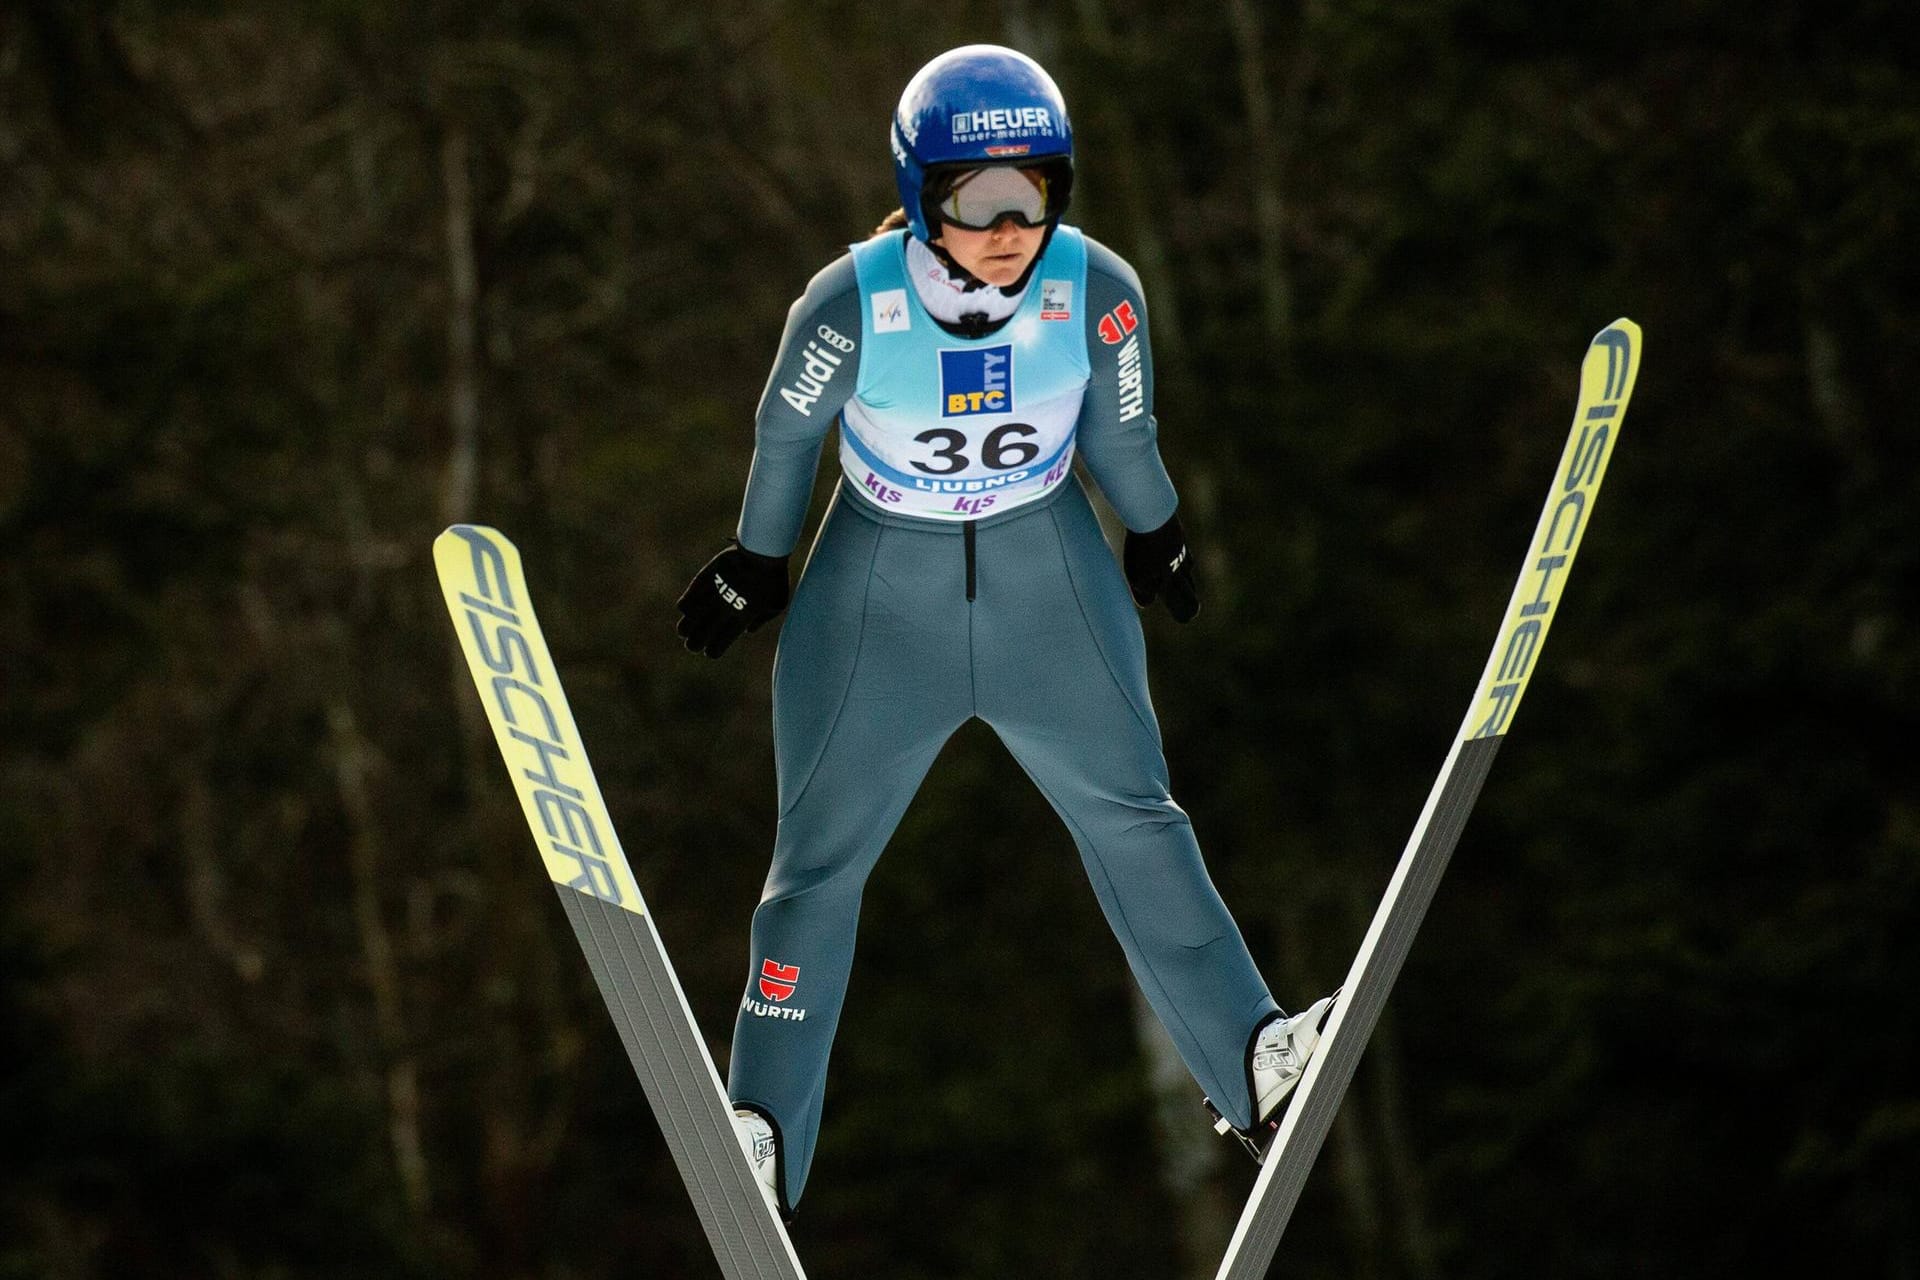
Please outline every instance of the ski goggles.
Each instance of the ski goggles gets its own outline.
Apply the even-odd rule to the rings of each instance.
[[[1010,217],[1021,227],[1043,226],[1049,209],[1049,179],[1039,170],[1006,166],[997,166],[959,172],[950,181],[934,206],[941,220],[964,230],[988,231],[1004,217]]]

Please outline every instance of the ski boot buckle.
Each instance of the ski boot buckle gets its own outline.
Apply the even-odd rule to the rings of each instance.
[[[1279,1127],[1276,1120],[1270,1119],[1252,1132],[1239,1129],[1223,1116],[1209,1096],[1202,1099],[1208,1112],[1213,1118],[1215,1131],[1223,1136],[1230,1136],[1240,1144],[1257,1164],[1263,1164],[1268,1149]]]

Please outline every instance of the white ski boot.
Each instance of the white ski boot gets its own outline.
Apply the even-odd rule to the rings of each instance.
[[[763,1115],[749,1108],[739,1107],[734,1109],[733,1118],[738,1139],[754,1172],[768,1206],[776,1217],[785,1221],[791,1216],[784,1212],[778,1187],[778,1164],[777,1142],[771,1122]]]
[[[1264,1161],[1266,1150],[1278,1128],[1278,1112],[1299,1082],[1313,1053],[1339,994],[1338,990],[1296,1015],[1271,1018],[1256,1031],[1248,1055],[1248,1078],[1256,1119],[1250,1130],[1239,1130],[1220,1113],[1209,1098],[1206,1105],[1215,1118],[1215,1130],[1223,1135],[1233,1135],[1259,1163]]]

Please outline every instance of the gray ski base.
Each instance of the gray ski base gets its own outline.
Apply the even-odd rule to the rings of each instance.
[[[786,1232],[769,1209],[737,1139],[729,1105],[650,918],[563,885],[555,886],[684,1182],[726,1280],[805,1280]]]

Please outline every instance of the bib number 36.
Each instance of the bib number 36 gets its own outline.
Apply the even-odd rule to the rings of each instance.
[[[1012,470],[1029,464],[1040,454],[1038,443],[1024,438],[1038,434],[1036,427],[1022,423],[1008,423],[994,429],[980,442],[980,462],[994,471]],[[967,453],[970,443],[968,436],[959,430],[943,427],[927,430],[914,437],[916,443],[935,446],[931,461],[909,460],[912,467],[926,474],[937,476],[953,475],[972,465]],[[932,465],[936,461],[946,465]]]

